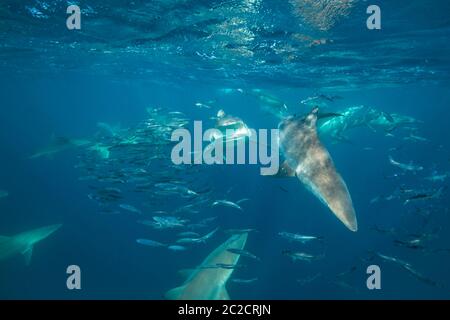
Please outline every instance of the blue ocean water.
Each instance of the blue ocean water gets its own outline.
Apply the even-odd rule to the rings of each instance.
[[[226,286],[231,299],[448,299],[450,282],[449,195],[450,162],[449,127],[449,3],[444,1],[377,2],[382,12],[382,30],[367,30],[367,1],[187,1],[79,1],[82,19],[81,30],[66,30],[66,1],[4,1],[0,5],[0,102],[0,190],[7,191],[0,198],[0,235],[8,236],[61,222],[62,228],[35,245],[29,266],[20,253],[1,259],[10,245],[0,238],[0,299],[164,299],[165,292],[184,283],[179,270],[199,266],[206,256],[230,237],[229,229],[251,229],[245,249],[261,260],[241,257]],[[351,232],[296,178],[261,177],[259,165],[172,165],[170,134],[177,126],[191,128],[194,120],[202,120],[205,128],[214,127],[219,109],[242,120],[249,128],[273,129],[289,115],[304,116],[314,107],[337,114],[333,119],[349,119],[336,133],[318,132],[351,194],[358,222],[358,232]],[[196,232],[203,236],[218,227],[218,231],[204,243],[187,244],[185,252],[140,245],[135,239],[147,239],[174,245],[180,232]],[[181,227],[161,228],[140,223],[156,216],[177,217],[184,221]],[[366,285],[368,265],[381,266],[381,290],[369,290]],[[67,266],[80,266],[82,290],[67,290]],[[364,114],[353,127],[346,110],[361,105],[377,114],[375,120]],[[292,242],[278,235],[283,232],[324,237],[311,243]],[[319,257],[315,261],[292,260],[285,252],[304,252]],[[163,183],[189,188],[196,195],[165,191]],[[243,211],[212,204],[223,199],[239,203]],[[108,148],[108,157],[94,149],[99,146]],[[233,279],[256,279],[250,283],[236,283]],[[397,115],[408,117],[408,121],[397,124]],[[123,209],[124,205],[134,206],[140,213]],[[216,217],[199,228],[199,222]],[[279,102],[287,107],[281,114]]]

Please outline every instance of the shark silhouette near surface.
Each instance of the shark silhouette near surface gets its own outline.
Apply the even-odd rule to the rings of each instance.
[[[208,255],[206,259],[202,262],[200,266],[189,272],[187,279],[182,286],[173,289],[169,291],[165,295],[167,299],[176,300],[229,300],[230,298],[225,286],[240,258],[240,254],[233,253],[227,250],[232,248],[243,250],[245,246],[248,235],[248,233],[234,234],[225,242]]]
[[[91,142],[87,140],[81,139],[73,139],[62,137],[52,137],[51,142],[45,147],[40,149],[30,156],[30,159],[34,159],[44,157],[48,157],[48,158],[52,157],[60,152],[68,150],[72,148],[81,147],[91,144]]]
[[[306,117],[291,117],[286,119],[279,124],[279,136],[280,148],[286,160],[279,171],[282,175],[291,176],[297,176],[302,183],[327,206],[346,227],[352,231],[357,231],[357,221],[350,194],[343,179],[337,171],[329,153],[319,140],[317,130],[318,108],[314,108]]]
[[[369,107],[365,106],[352,106],[340,111],[341,117],[335,117],[326,120],[318,126],[319,134],[324,138],[330,138],[335,142],[350,142],[350,139],[346,135],[350,130],[360,127],[368,127],[374,132],[383,132],[387,134],[391,133],[397,129],[402,128],[412,130],[417,129],[417,125],[421,123],[420,121],[408,116],[392,113],[392,114]]]
[[[5,260],[18,254],[22,254],[24,257],[27,265],[30,263],[33,250],[35,244],[48,237],[62,226],[61,224],[56,224],[20,233],[16,235],[8,237],[9,236],[0,236],[0,261]]]

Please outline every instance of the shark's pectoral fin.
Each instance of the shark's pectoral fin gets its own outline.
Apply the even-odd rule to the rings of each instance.
[[[216,300],[230,300],[230,297],[225,287],[221,287],[218,291],[217,295]]]
[[[181,286],[170,290],[165,294],[165,298],[169,300],[180,300],[182,299],[182,295],[184,292],[186,288],[185,286]]]
[[[287,177],[295,177],[296,175],[296,173],[294,169],[290,167],[286,161],[281,165],[279,172],[280,176]]]
[[[386,112],[382,112],[384,118],[388,121],[392,123],[395,123],[395,121],[391,114],[390,114]]]
[[[290,167],[286,161],[284,161],[279,168],[278,172],[274,175],[271,175],[278,178],[289,177],[295,177],[296,175],[296,174],[295,170]],[[264,173],[263,175],[265,175]]]
[[[22,254],[24,255],[26,265],[28,266],[30,264],[33,251],[33,246],[28,247],[24,252],[23,250]]]

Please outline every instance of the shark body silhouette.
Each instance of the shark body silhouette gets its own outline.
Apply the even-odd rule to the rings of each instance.
[[[8,237],[9,236],[0,236],[0,261],[5,260],[15,255],[19,254],[23,254],[27,265],[30,263],[34,245],[49,236],[57,230],[63,225],[60,224],[52,225],[20,233],[16,235]]]
[[[346,227],[352,231],[357,231],[357,221],[350,194],[346,185],[343,179],[337,171],[330,154],[322,144],[318,137],[317,130],[318,108],[314,108],[306,117],[291,117],[286,119],[279,124],[279,136],[280,148],[286,160],[279,171],[280,175],[297,176],[302,183],[318,198],[325,204]]]
[[[240,254],[231,253],[228,249],[244,249],[248,235],[248,233],[234,234],[225,242],[208,255],[206,259],[195,269],[189,272],[187,279],[182,286],[173,289],[169,291],[165,295],[167,299],[176,300],[229,300],[230,298],[225,286],[240,258]]]

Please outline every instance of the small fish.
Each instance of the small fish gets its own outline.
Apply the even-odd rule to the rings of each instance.
[[[357,267],[356,266],[352,266],[350,269],[340,273],[335,276],[338,277],[344,277],[349,275],[350,274],[354,273],[357,269]]]
[[[300,279],[295,280],[302,286],[310,283],[317,279],[321,276],[321,273],[317,273],[317,274]]]
[[[169,250],[174,251],[185,251],[186,249],[186,247],[178,245],[171,245],[167,247]]]
[[[331,283],[344,289],[346,289],[352,291],[356,293],[358,293],[358,289],[353,286],[347,282],[342,280],[334,280],[336,281],[332,281]]]
[[[402,173],[395,173],[391,175],[385,175],[384,178],[387,179],[397,179],[401,177],[405,176],[405,173],[401,172]]]
[[[440,198],[442,195],[443,188],[440,188],[439,190],[432,192],[421,192],[417,193],[405,200],[404,205],[416,201],[422,201]]]
[[[147,239],[137,239],[136,242],[143,245],[153,247],[165,247],[168,245],[159,242]]]
[[[159,211],[153,211],[152,214],[156,214],[160,215],[163,214],[161,215],[168,214],[168,212],[161,210],[157,210]]]
[[[278,235],[283,238],[291,241],[295,241],[303,243],[306,243],[317,240],[323,241],[323,237],[311,236],[304,235],[287,232],[279,232],[279,234]]]
[[[410,266],[410,264],[395,257],[385,255],[378,252],[376,252],[375,255],[376,255],[382,259],[386,261],[395,263],[403,267],[407,265]]]
[[[370,230],[372,230],[380,234],[387,235],[396,235],[397,233],[396,229],[392,228],[383,228],[376,225],[375,225],[371,227],[370,226]]]
[[[409,136],[402,139],[404,140],[408,140],[418,142],[426,142],[430,141],[426,138],[412,134]]]
[[[208,227],[206,224],[196,223],[192,224],[188,224],[186,227],[189,229],[193,230],[198,229],[202,229]]]
[[[411,264],[394,257],[387,256],[377,252],[376,255],[386,261],[392,262],[395,263],[401,267],[405,270],[411,275],[417,279],[429,285],[433,286],[440,287],[441,285],[433,280],[427,278],[413,268]]]
[[[429,285],[436,287],[442,287],[442,285],[431,279],[424,276],[416,270],[411,267],[411,265],[407,265],[403,266],[405,270],[407,270],[410,274],[411,275],[417,279]]]
[[[232,208],[236,209],[240,211],[243,211],[243,209],[236,203],[226,200],[215,200],[212,205],[213,207],[218,206],[223,206]]]
[[[201,239],[197,238],[181,238],[177,240],[176,243],[185,244],[196,243],[200,243],[202,242]]]
[[[131,205],[127,204],[120,204],[119,207],[124,210],[138,214],[142,214],[142,212],[138,209]]]
[[[424,169],[422,166],[412,164],[412,163],[407,164],[401,163],[393,159],[392,156],[389,156],[389,160],[391,164],[403,170],[408,171],[420,171]]]
[[[396,239],[394,242],[395,245],[405,247],[410,249],[421,250],[425,248],[425,247],[422,243],[423,239],[414,239],[406,241]]]
[[[177,234],[178,237],[186,238],[190,237],[192,238],[199,237],[201,236],[197,233],[196,232],[186,231],[187,232],[182,232]]]
[[[245,250],[243,250],[235,248],[228,248],[227,251],[228,251],[235,254],[250,258],[255,260],[260,261],[261,259],[255,255]]]
[[[239,279],[237,278],[231,279],[231,282],[235,283],[244,284],[249,284],[257,281],[259,279],[255,277],[256,278],[246,279]]]
[[[223,232],[226,234],[240,234],[252,232],[258,232],[256,231],[258,230],[249,228],[247,229],[228,229]]]
[[[377,197],[372,198],[369,203],[369,204],[373,204],[379,202],[380,200],[380,196],[375,196]]]
[[[282,251],[282,254],[290,257],[292,260],[294,262],[298,260],[309,262],[310,262],[321,259],[325,256],[323,255],[313,255],[301,252],[294,252],[290,250],[286,250]]]
[[[240,267],[239,265],[231,264],[222,263],[218,263],[215,265],[217,268],[228,269],[235,269]]]
[[[210,238],[217,232],[218,228],[217,228],[212,231],[204,236],[199,238],[182,238],[177,240],[176,243],[204,243]]]
[[[218,218],[216,217],[209,217],[204,219],[200,221],[199,220],[199,224],[207,224],[212,222],[216,220]]]
[[[261,261],[261,258],[260,258],[256,256],[252,253],[248,252],[247,250],[243,250],[232,248],[231,248],[226,251],[228,251],[235,254],[241,255],[241,256],[249,258],[257,261]]]
[[[437,172],[433,172],[432,175],[429,176],[425,178],[426,180],[434,182],[443,182],[449,177],[449,173],[439,174]]]
[[[197,107],[201,109],[201,108],[210,109],[211,109],[211,106],[208,105],[200,102],[196,102],[195,105]]]
[[[189,204],[180,207],[175,210],[174,213],[187,213],[196,214],[200,212],[199,210],[195,208],[196,204]]]
[[[159,216],[155,216],[154,215],[153,220],[141,220],[137,222],[151,227],[152,227],[156,229],[165,229],[183,227],[187,220],[182,220],[176,217],[170,216],[163,217]]]

